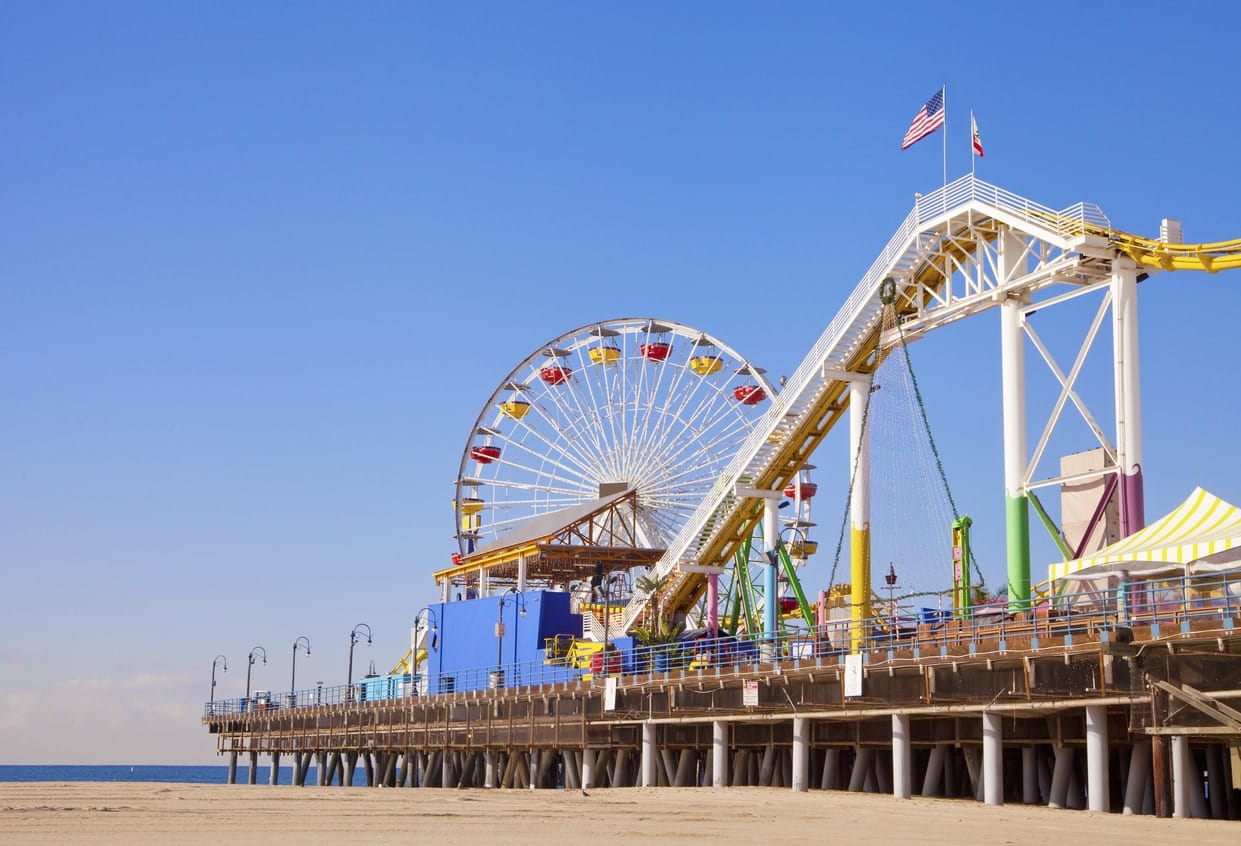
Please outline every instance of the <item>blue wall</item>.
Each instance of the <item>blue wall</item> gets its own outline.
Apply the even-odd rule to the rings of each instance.
[[[501,611],[501,597],[495,596],[431,605],[438,622],[437,637],[427,644],[428,652],[425,668],[429,693],[487,688],[489,681],[488,674],[497,668],[497,644],[501,649],[500,665],[508,685],[567,680],[579,676],[581,672],[543,665],[545,640],[563,633],[580,638],[582,631],[581,615],[570,613],[570,596],[567,592],[528,591],[523,594],[507,594]],[[503,619],[505,630],[502,640],[496,640],[495,627],[498,619]],[[523,604],[526,614],[520,614]]]

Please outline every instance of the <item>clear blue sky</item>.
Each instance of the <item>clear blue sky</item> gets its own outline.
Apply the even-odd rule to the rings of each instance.
[[[0,762],[212,763],[214,742],[197,723],[216,652],[230,660],[217,694],[240,696],[250,647],[264,645],[272,662],[255,667],[255,687],[287,687],[293,639],[308,636],[314,653],[298,658],[299,685],[343,682],[350,627],[366,621],[376,637],[354,660],[386,670],[405,652],[412,613],[435,597],[431,575],[452,553],[452,480],[472,422],[498,381],[540,343],[591,320],[649,314],[703,328],[776,374],[791,372],[911,206],[913,194],[941,183],[940,137],[900,152],[900,139],[918,107],[946,81],[950,177],[968,170],[968,109],[975,109],[986,148],[979,176],[1053,208],[1096,201],[1119,228],[1155,236],[1161,216],[1180,217],[1191,242],[1241,237],[1236,18],[1232,3],[1190,3],[1165,27],[1167,5],[1132,3],[1121,13],[1078,3],[1001,4],[982,8],[897,4],[217,4],[9,2],[0,11],[0,554],[5,600],[0,626]],[[1236,445],[1235,273],[1159,275],[1140,287],[1148,515],[1173,507],[1196,483],[1241,502],[1241,463]],[[991,312],[920,343],[913,352],[957,497],[976,520],[979,559],[996,580],[1004,568],[997,315]],[[826,525],[838,522],[843,492],[825,493]],[[810,565],[807,587],[820,589],[831,561]],[[839,438],[819,463],[844,460]]]

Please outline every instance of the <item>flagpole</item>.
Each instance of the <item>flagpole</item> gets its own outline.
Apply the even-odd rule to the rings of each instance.
[[[974,136],[975,120],[973,112],[971,108],[970,113],[970,150],[971,172],[971,177],[974,177],[975,173],[975,161]]]
[[[947,125],[946,90],[946,82],[941,89],[943,104],[944,117],[943,136],[942,147],[943,145],[943,182],[945,189],[947,185],[947,169],[946,162],[947,136],[948,132]]]

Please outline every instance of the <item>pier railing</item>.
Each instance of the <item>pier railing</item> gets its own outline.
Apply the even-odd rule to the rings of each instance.
[[[1241,613],[1241,573],[1145,581],[1135,581],[1053,597],[1024,614],[1010,614],[1002,601],[979,604],[962,612],[930,608],[900,609],[864,621],[864,662],[967,654],[982,657],[1010,652],[1072,647],[1074,640],[1155,639],[1215,628],[1224,633],[1233,630]],[[831,666],[850,652],[850,625],[845,607],[845,618],[771,637],[736,635],[710,636],[703,630],[687,633],[674,641],[621,651],[610,645],[590,657],[590,666],[576,666],[562,659],[525,661],[462,669],[364,678],[354,683],[287,692],[255,691],[248,697],[206,703],[203,714],[208,717],[327,706],[344,706],[490,690],[528,689],[566,682],[602,682],[608,675],[628,680],[684,674],[713,675],[728,671],[776,672],[781,664]]]

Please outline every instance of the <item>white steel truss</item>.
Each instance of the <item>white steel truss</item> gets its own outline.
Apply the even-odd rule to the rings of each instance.
[[[1016,297],[1033,313],[1035,296],[1056,286],[1071,286],[1070,296],[1106,285],[1119,252],[1110,239],[1110,221],[1096,205],[1081,202],[1059,212],[968,175],[916,200],[915,204],[729,464],[654,567],[653,576],[672,576],[668,606],[685,611],[703,591],[703,576],[677,568],[678,561],[723,566],[761,518],[761,500],[737,495],[737,484],[767,490],[780,489],[791,480],[847,409],[849,381],[873,374],[885,351],[900,341],[895,332],[881,337],[884,279],[893,278],[900,333],[908,340]],[[1056,367],[1032,330],[1026,330],[1061,382],[1062,392],[1056,413],[1071,401],[1106,447],[1108,440],[1072,388],[1080,361],[1066,375]],[[626,611],[626,629],[639,618],[648,597],[639,590]],[[1019,244],[1018,254],[1000,261],[1000,249],[1012,250]],[[1040,457],[1048,436],[1046,431],[1036,450]],[[1043,306],[1058,301],[1055,295],[1044,298]]]

